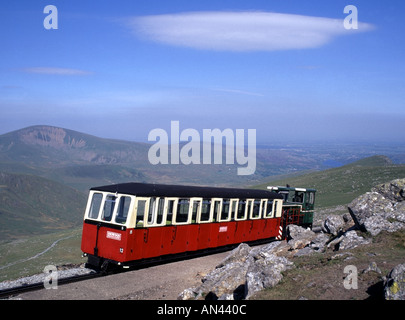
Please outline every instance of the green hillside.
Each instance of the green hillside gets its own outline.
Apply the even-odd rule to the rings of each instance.
[[[32,175],[22,174],[13,174],[0,172],[0,240],[6,240],[53,232],[61,230],[70,229],[81,225],[86,201],[87,195],[76,190],[56,182]]]
[[[394,165],[387,157],[378,155],[360,160],[344,166],[317,172],[313,172],[297,176],[274,180],[269,181],[256,187],[257,188],[265,188],[270,185],[284,185],[288,184],[292,186],[299,187],[313,188],[317,189],[316,208],[322,208],[348,204],[356,197],[369,191],[374,186],[397,178],[401,178],[405,177],[405,165]]]

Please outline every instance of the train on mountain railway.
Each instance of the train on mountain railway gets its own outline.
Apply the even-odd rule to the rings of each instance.
[[[284,187],[269,187],[265,190],[170,185],[135,183],[125,183],[91,188],[84,216],[81,249],[89,265],[98,268],[105,269],[112,264],[124,267],[135,266],[147,262],[159,261],[189,254],[199,254],[233,247],[241,243],[255,243],[284,239],[286,235],[286,225],[294,224],[312,228],[316,189]]]

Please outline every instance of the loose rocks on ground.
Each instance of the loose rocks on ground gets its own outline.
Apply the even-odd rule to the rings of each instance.
[[[292,267],[293,263],[291,259],[298,256],[306,255],[327,250],[342,251],[339,255],[344,254],[352,254],[348,250],[371,243],[372,239],[368,236],[363,236],[362,232],[366,231],[374,237],[382,231],[392,232],[405,228],[405,179],[398,179],[375,187],[369,192],[357,198],[350,203],[349,210],[351,218],[346,213],[342,216],[330,215],[322,222],[321,227],[322,232],[317,234],[310,230],[291,224],[287,228],[287,241],[274,242],[264,246],[253,249],[246,244],[242,244],[231,252],[216,268],[202,279],[202,284],[197,287],[186,289],[179,295],[179,299],[249,299],[255,292],[276,286],[283,277],[282,272]],[[394,268],[388,276],[385,285],[385,299],[405,299],[405,263]],[[369,268],[364,271],[382,272],[375,266],[370,264]]]

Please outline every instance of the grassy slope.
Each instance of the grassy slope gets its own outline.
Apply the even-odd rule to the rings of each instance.
[[[69,229],[77,227],[81,224],[86,198],[86,194],[56,182],[35,176],[23,174],[13,174],[0,172],[0,240],[24,238],[29,236]]]
[[[15,240],[4,240],[0,241],[0,282],[41,273],[47,265],[54,265],[58,266],[74,264],[80,264],[87,261],[81,257],[82,253],[80,249],[81,237],[81,227],[57,232],[49,234],[45,234],[34,236],[28,238]]]

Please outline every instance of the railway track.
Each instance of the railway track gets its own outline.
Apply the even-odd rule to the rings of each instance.
[[[0,299],[7,299],[22,293],[38,290],[45,289],[44,281],[35,283],[23,285],[0,290]],[[107,275],[102,272],[95,272],[91,273],[78,275],[62,278],[58,278],[57,282],[57,286],[66,284],[95,278]]]
[[[142,269],[168,263],[201,257],[231,250],[238,245],[231,245],[229,246],[214,248],[193,252],[189,252],[163,257],[149,259],[145,259],[127,269],[121,268],[117,268],[112,265],[109,266],[108,270],[102,270],[98,271],[94,270],[94,272],[90,273],[58,278],[57,283],[58,287],[60,285],[77,282],[118,273]],[[0,290],[0,299],[7,299],[20,294],[32,291],[44,289],[44,280],[39,282],[22,285]],[[259,240],[248,243],[251,245],[258,245],[270,242],[268,238],[265,240]]]
[[[196,252],[189,252],[166,257],[162,257],[151,259],[146,259],[127,269],[111,267],[111,269],[102,271],[95,271],[90,273],[58,278],[57,285],[62,285],[87,280],[119,273],[142,269],[172,262],[187,260],[228,251],[234,249],[238,245],[231,245],[222,247],[203,250]],[[39,282],[17,286],[0,290],[0,299],[8,299],[20,294],[32,291],[44,289],[45,285],[44,286],[45,279]],[[248,244],[252,246],[261,245],[274,241],[274,239],[265,239],[249,242]],[[320,232],[320,228],[314,228],[316,232]]]

